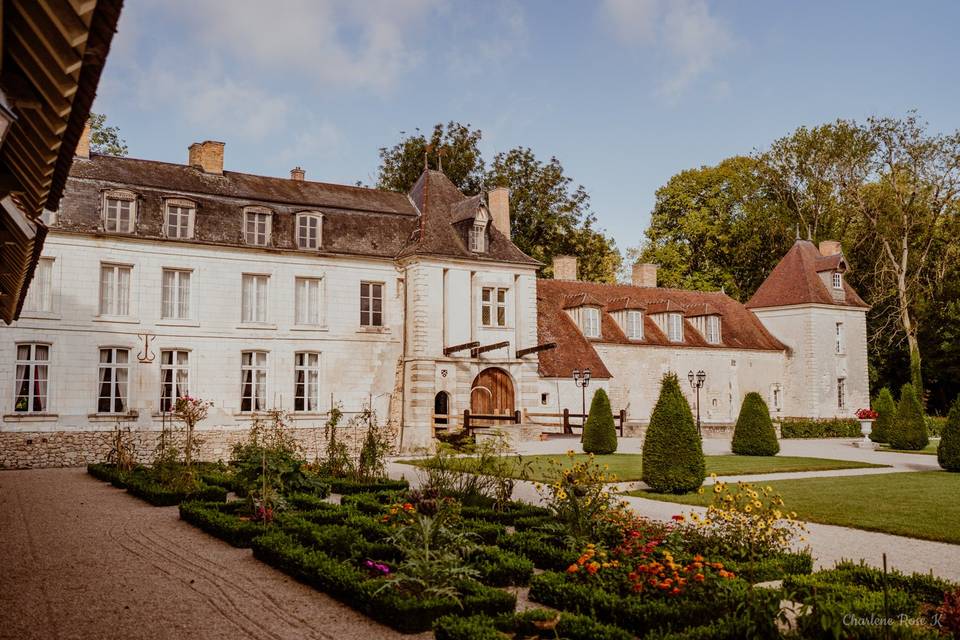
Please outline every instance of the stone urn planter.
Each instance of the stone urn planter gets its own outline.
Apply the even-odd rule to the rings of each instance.
[[[876,449],[876,443],[872,442],[869,436],[872,431],[872,426],[877,416],[876,412],[869,409],[860,409],[856,414],[863,437],[853,444],[861,448]]]

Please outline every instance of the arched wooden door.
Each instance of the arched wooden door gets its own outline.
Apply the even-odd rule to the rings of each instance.
[[[489,368],[482,371],[474,380],[471,391],[471,414],[513,415],[515,408],[514,388],[511,378],[507,372],[499,368]],[[478,421],[477,424],[493,424],[492,421]]]

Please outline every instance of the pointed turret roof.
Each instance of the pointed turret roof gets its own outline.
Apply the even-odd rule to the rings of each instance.
[[[820,271],[846,271],[846,263],[841,254],[823,256],[818,249],[811,241],[798,239],[746,304],[750,309],[811,304],[823,304],[852,307],[870,308],[843,278],[844,295],[842,299],[835,298],[819,275]]]

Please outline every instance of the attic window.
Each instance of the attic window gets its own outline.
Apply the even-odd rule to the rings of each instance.
[[[600,313],[598,308],[592,307],[584,307],[581,309],[582,317],[582,330],[585,336],[591,338],[600,338]]]
[[[670,313],[668,316],[668,337],[671,342],[683,342],[683,316],[679,313]]]
[[[319,249],[321,242],[321,226],[322,218],[319,214],[311,213],[302,213],[297,215],[297,223],[296,232],[297,246],[301,249]]]
[[[626,329],[627,337],[632,340],[643,340],[643,319],[642,312],[638,310],[628,310],[626,313]]]
[[[842,290],[843,286],[842,281],[842,275],[839,271],[835,271],[832,276],[833,288],[836,290]]]
[[[251,208],[244,211],[244,240],[246,244],[257,246],[266,246],[270,244],[271,224],[271,213],[268,209]]]
[[[133,233],[135,228],[137,209],[136,195],[129,191],[121,190],[109,191],[104,194],[103,213],[103,227],[106,232],[123,233]]]
[[[484,221],[477,220],[472,226],[469,231],[469,247],[471,252],[480,253],[484,253],[486,250],[486,239],[485,234],[486,226],[486,222]]]
[[[720,316],[716,315],[711,315],[706,317],[706,338],[708,343],[713,344],[718,344],[721,342],[720,331],[721,327],[720,320]]]
[[[166,205],[164,223],[164,233],[168,238],[189,239],[193,237],[194,232],[195,204],[187,200],[172,199],[166,201]]]

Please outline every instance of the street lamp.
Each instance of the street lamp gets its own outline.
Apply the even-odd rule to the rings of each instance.
[[[688,380],[692,389],[695,389],[696,393],[697,426],[698,433],[702,438],[700,405],[700,390],[704,385],[706,374],[703,370],[699,370],[696,374],[691,370],[688,374]]]
[[[582,413],[585,425],[586,416],[587,414],[585,404],[585,389],[589,384],[591,376],[591,372],[589,368],[586,368],[581,371],[580,369],[574,369],[573,374],[573,379],[577,387],[581,388],[582,392]]]

